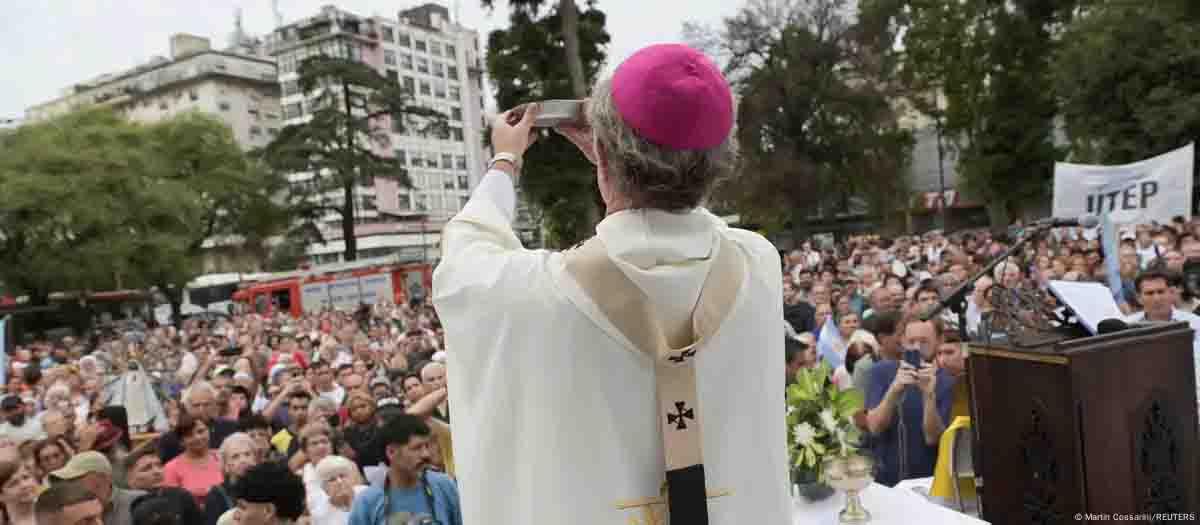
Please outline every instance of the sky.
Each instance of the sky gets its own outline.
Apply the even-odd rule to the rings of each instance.
[[[233,30],[236,9],[241,9],[244,29],[252,35],[268,33],[275,26],[271,0],[44,0],[11,2],[0,22],[0,68],[6,80],[0,83],[0,119],[22,117],[26,108],[58,97],[61,90],[74,83],[140,65],[156,55],[168,56],[170,34],[187,33],[212,38],[214,47],[225,48]],[[607,14],[607,28],[611,36],[607,71],[641,47],[654,43],[680,41],[683,22],[688,21],[715,25],[735,12],[741,2],[730,0],[599,0],[596,6]],[[316,14],[322,5],[332,4],[358,15],[396,17],[399,10],[427,3],[414,0],[276,0],[285,23]],[[462,25],[478,30],[482,47],[490,30],[507,26],[506,0],[496,0],[497,7],[492,13],[481,7],[479,0],[439,0],[453,13],[457,10]]]

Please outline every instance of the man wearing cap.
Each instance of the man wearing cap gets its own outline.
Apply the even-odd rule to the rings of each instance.
[[[131,525],[131,507],[134,499],[147,493],[140,490],[128,490],[115,486],[113,482],[111,462],[102,454],[92,450],[74,455],[63,468],[49,473],[54,484],[65,482],[79,483],[98,498],[104,510],[103,521],[106,525]]]
[[[28,417],[25,405],[21,398],[16,395],[6,395],[0,402],[0,412],[3,416],[3,421],[0,425],[0,437],[7,437],[18,443],[28,441],[40,440],[45,438],[45,433],[38,418]]]
[[[606,214],[594,238],[567,252],[527,251],[513,231],[515,192],[539,107],[502,114],[493,121],[492,143],[496,154],[466,207],[446,225],[432,296],[446,333],[457,474],[461,486],[463,522],[603,525],[668,514],[671,525],[790,524],[784,418],[781,260],[775,246],[756,233],[731,228],[702,206],[716,179],[732,173],[735,158],[733,98],[726,80],[709,58],[683,45],[667,44],[643,48],[616,68],[612,78],[597,85],[586,105],[586,124],[558,128],[593,163]]]

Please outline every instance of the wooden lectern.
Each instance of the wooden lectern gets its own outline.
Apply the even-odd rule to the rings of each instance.
[[[994,525],[1044,525],[1077,522],[1075,514],[1163,514],[1200,512],[1198,421],[1192,330],[1184,323],[1173,323],[1057,342],[1033,348],[972,344],[968,365],[974,426],[979,440],[974,466],[981,480],[982,517]]]

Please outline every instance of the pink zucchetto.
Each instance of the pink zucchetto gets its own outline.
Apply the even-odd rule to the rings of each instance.
[[[718,146],[727,139],[732,129],[734,116],[732,94],[727,81],[712,61],[701,52],[681,44],[659,44],[640,49],[617,67],[612,78],[612,97],[615,108],[625,122],[641,137],[658,146],[673,150],[705,150]]]

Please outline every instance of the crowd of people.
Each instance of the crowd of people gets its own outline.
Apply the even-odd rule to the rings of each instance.
[[[380,524],[397,512],[406,513],[402,523],[460,523],[447,397],[444,337],[436,311],[429,305],[382,303],[353,312],[328,311],[296,317],[252,313],[86,337],[36,341],[15,347],[6,370],[5,396],[0,400],[0,514],[5,523],[141,525],[259,523]],[[880,465],[879,481],[887,484],[932,474],[940,435],[955,415],[968,415],[964,376],[967,355],[953,314],[922,321],[921,315],[1008,247],[1012,239],[980,230],[946,235],[937,232],[889,239],[862,235],[822,249],[808,243],[782,256],[787,382],[801,369],[829,360],[836,385],[862,390],[867,405],[856,419]],[[1124,310],[1154,320],[1192,320],[1196,302],[1181,277],[1186,261],[1200,259],[1200,222],[1182,222],[1137,228],[1121,236],[1119,255]],[[1051,279],[1107,281],[1103,254],[1094,232],[1060,228],[978,280],[967,300],[968,338],[986,322],[991,288],[1036,288]],[[123,405],[108,404],[115,389],[127,390],[137,381],[151,382],[152,401],[125,394]],[[904,352],[920,352],[920,362],[904,360]]]
[[[941,301],[1007,251],[1024,231],[1018,226],[998,235],[986,230],[957,232],[948,236],[939,231],[887,239],[871,236],[852,237],[839,244],[822,247],[807,243],[783,256],[783,289],[785,305],[787,381],[792,382],[797,371],[827,360],[834,370],[832,379],[840,388],[857,388],[865,395],[865,408],[854,421],[865,432],[865,442],[879,465],[878,481],[892,486],[902,480],[930,476],[934,470],[940,437],[955,416],[970,416],[964,375],[969,352],[964,341],[985,338],[1000,290],[1044,291],[1049,280],[1090,281],[1111,286],[1116,301],[1129,322],[1186,321],[1200,334],[1200,318],[1195,315],[1198,299],[1188,277],[1200,269],[1200,221],[1178,218],[1170,223],[1124,227],[1114,234],[1118,253],[1105,255],[1098,229],[1058,228],[1041,235],[974,282],[966,297],[965,330],[950,309],[928,317]],[[1118,258],[1119,280],[1109,281],[1108,255]],[[1034,295],[1054,302],[1052,293]],[[906,353],[919,354],[921,359],[904,359]],[[1196,352],[1196,368],[1200,372],[1200,352]]]
[[[3,523],[86,524],[258,524],[303,522],[315,524],[389,524],[385,516],[402,515],[401,523],[461,524],[450,434],[443,333],[432,306],[382,303],[353,312],[330,311],[304,316],[246,314],[122,332],[97,333],[92,337],[33,342],[15,347],[7,369],[6,394],[0,402],[0,506]],[[150,382],[149,399],[138,397],[139,382]],[[116,393],[124,403],[111,404]]]

